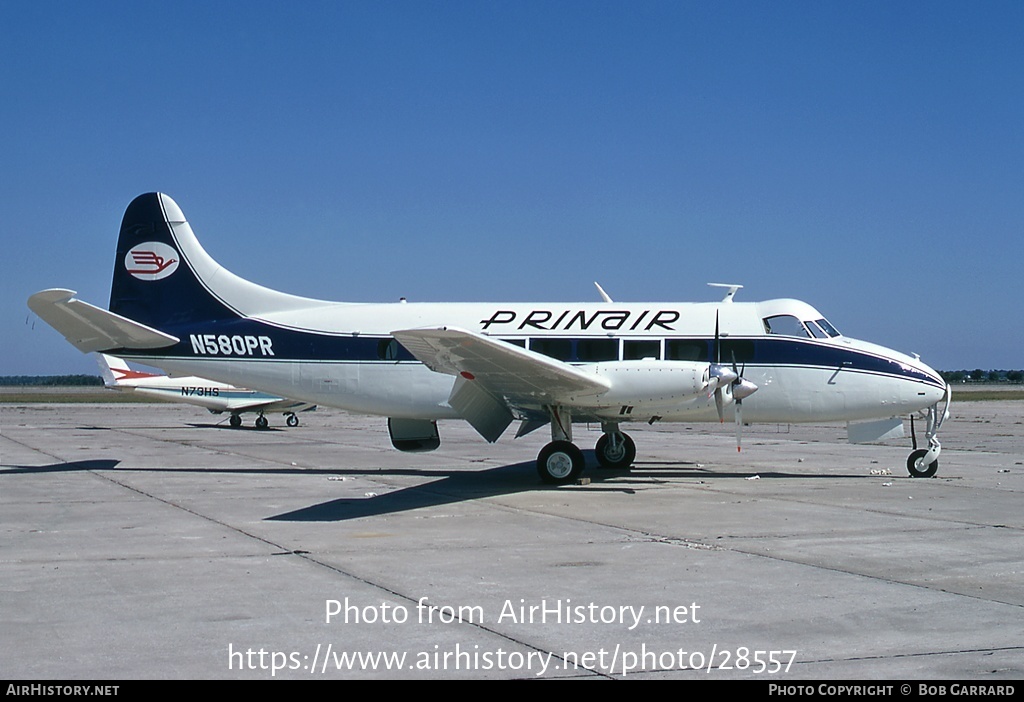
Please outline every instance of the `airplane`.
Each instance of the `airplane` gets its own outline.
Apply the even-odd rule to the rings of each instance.
[[[266,429],[270,424],[264,413],[280,412],[286,416],[286,424],[291,428],[299,425],[298,412],[313,409],[315,405],[287,399],[194,376],[173,377],[132,370],[123,359],[98,352],[96,358],[106,387],[120,391],[126,391],[163,400],[181,402],[204,407],[214,414],[230,412],[229,424],[233,428],[238,428],[242,425],[241,413],[256,412],[255,428]]]
[[[914,443],[906,468],[912,477],[934,476],[942,448],[936,434],[949,413],[951,387],[919,358],[845,336],[811,305],[794,299],[735,302],[738,285],[730,285],[722,301],[686,303],[615,303],[600,288],[602,303],[343,303],[305,298],[266,288],[230,273],[204,251],[178,204],[164,193],[147,193],[129,203],[120,228],[108,311],[77,299],[71,289],[47,289],[31,296],[28,306],[82,351],[105,351],[175,374],[192,374],[303,401],[386,418],[392,445],[402,451],[429,451],[440,447],[438,420],[464,419],[488,442],[497,441],[513,421],[520,421],[517,438],[549,424],[551,439],[540,452],[535,465],[543,483],[575,483],[585,468],[585,456],[573,441],[573,423],[600,423],[602,434],[595,447],[597,462],[604,468],[627,469],[636,457],[636,442],[620,428],[627,423],[724,421],[731,413],[740,450],[743,424],[847,421],[850,441],[867,442],[903,436],[903,416],[910,415]],[[925,418],[928,448],[918,448],[913,418]]]

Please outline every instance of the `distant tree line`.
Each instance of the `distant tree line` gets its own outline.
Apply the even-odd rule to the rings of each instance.
[[[37,376],[0,376],[0,386],[103,386],[103,379],[99,376],[80,374],[73,375]]]
[[[940,371],[941,376],[950,383],[976,382],[1007,383],[1024,383],[1024,370],[989,370],[975,369],[973,370]]]

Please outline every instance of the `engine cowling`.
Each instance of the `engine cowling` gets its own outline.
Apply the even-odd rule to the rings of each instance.
[[[608,381],[611,387],[597,398],[609,404],[628,404],[633,405],[652,404],[663,405],[697,396],[707,391],[709,379],[709,364],[683,361],[633,360],[598,363],[584,368]]]

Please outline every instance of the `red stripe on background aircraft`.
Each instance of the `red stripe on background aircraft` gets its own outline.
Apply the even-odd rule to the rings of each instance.
[[[255,428],[266,429],[270,425],[265,415],[279,412],[285,415],[287,426],[294,427],[299,425],[298,412],[314,409],[315,405],[292,400],[195,376],[172,376],[155,374],[131,369],[123,359],[98,352],[96,358],[106,387],[115,390],[129,392],[166,401],[190,404],[202,407],[214,414],[230,413],[229,423],[232,428],[241,427],[241,413],[256,413]]]

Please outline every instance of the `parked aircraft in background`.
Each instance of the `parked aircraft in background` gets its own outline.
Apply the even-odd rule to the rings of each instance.
[[[270,425],[265,414],[280,412],[286,416],[286,422],[289,427],[299,426],[298,412],[313,409],[315,405],[282,398],[252,390],[193,376],[175,377],[154,374],[131,369],[123,359],[97,352],[96,357],[106,387],[121,391],[131,392],[162,400],[191,404],[206,408],[213,414],[231,413],[229,424],[235,429],[241,426],[243,413],[257,413],[255,427],[265,429]]]
[[[106,351],[175,373],[194,374],[307,402],[387,417],[392,443],[399,450],[432,450],[440,445],[437,420],[464,418],[486,440],[495,442],[515,419],[521,421],[516,437],[550,424],[551,440],[538,454],[537,471],[546,483],[573,482],[585,468],[585,458],[573,441],[573,422],[596,422],[603,428],[595,453],[602,467],[627,468],[637,455],[634,441],[620,429],[624,423],[722,421],[731,413],[736,426],[737,448],[744,423],[848,421],[851,441],[872,441],[903,434],[902,415],[925,417],[928,448],[915,449],[906,462],[911,476],[933,476],[941,448],[936,433],[948,413],[950,389],[937,373],[918,358],[844,336],[811,305],[790,299],[735,303],[736,285],[717,303],[615,303],[605,294],[601,303],[339,303],[304,298],[271,290],[230,274],[203,250],[178,205],[165,194],[152,193],[136,197],[123,215],[108,311],[75,299],[73,290],[53,289],[33,294],[28,305],[82,351]]]

